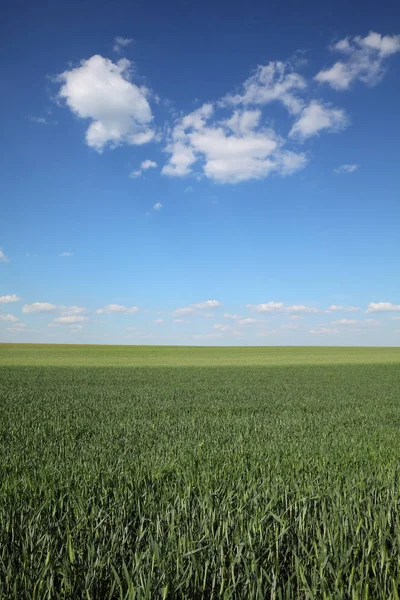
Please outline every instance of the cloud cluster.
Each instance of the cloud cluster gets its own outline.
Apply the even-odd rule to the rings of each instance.
[[[71,324],[83,322],[89,320],[89,317],[84,316],[80,315],[70,315],[66,316],[62,316],[55,319],[54,318],[54,323],[65,324]]]
[[[114,43],[113,50],[118,53],[124,48],[133,43],[134,40],[131,38],[126,38],[119,36],[118,36],[114,39]]]
[[[179,317],[181,316],[198,314],[202,314],[202,316],[209,316],[209,313],[201,312],[205,309],[219,308],[223,305],[219,301],[215,300],[208,300],[197,303],[192,304],[186,307],[179,308],[174,311],[174,314]]]
[[[0,304],[4,304],[8,303],[17,302],[21,300],[22,299],[15,294],[11,294],[9,295],[0,296]]]
[[[133,306],[129,308],[123,305],[113,304],[109,304],[102,308],[97,309],[96,313],[99,314],[133,314],[138,312],[139,308],[135,306]]]
[[[341,305],[337,305],[331,304],[328,308],[326,312],[334,312],[338,311],[345,312],[356,312],[360,310],[360,308],[355,306],[349,306],[345,307]]]
[[[4,251],[0,248],[0,262],[9,262],[10,259],[5,255]]]
[[[380,302],[376,303],[373,302],[369,303],[367,308],[366,313],[387,312],[399,312],[400,310],[400,304],[394,304],[390,302]]]
[[[339,174],[349,174],[354,172],[357,170],[358,166],[357,164],[344,164],[334,169],[334,173]]]
[[[215,109],[212,104],[204,104],[202,107],[178,120],[173,128],[165,150],[170,156],[168,162],[162,169],[163,174],[171,176],[186,176],[193,172],[194,164],[200,168],[204,176],[219,183],[236,183],[247,180],[263,178],[274,172],[284,175],[288,175],[304,167],[307,161],[305,154],[283,149],[284,140],[262,123],[262,114],[260,110],[236,110],[227,118],[214,119],[211,123],[210,121]]]
[[[381,34],[371,31],[368,35],[363,38],[359,36],[352,38],[347,37],[339,41],[333,46],[333,50],[343,55],[343,59],[336,62],[333,66],[326,70],[322,70],[315,76],[315,80],[321,83],[328,83],[333,89],[340,90],[345,90],[349,89],[352,83],[358,80],[368,85],[374,85],[378,83],[383,76],[385,72],[387,58],[393,54],[400,52],[400,35],[390,35],[382,36]]]
[[[143,172],[149,169],[156,168],[158,164],[154,161],[147,159],[141,163],[139,168],[135,170],[130,173],[130,178],[137,178],[141,176]]]
[[[91,122],[86,132],[86,144],[100,152],[107,146],[113,148],[121,144],[140,145],[150,141],[154,137],[155,133],[151,123],[153,118],[152,113],[148,100],[149,93],[146,88],[138,86],[131,81],[131,62],[126,59],[121,59],[115,63],[99,55],[95,55],[88,59],[81,61],[80,66],[64,72],[58,76],[58,81],[63,83],[58,95],[60,99],[65,100],[66,104],[75,115],[83,119],[89,119]]]
[[[25,304],[23,307],[22,312],[25,313],[44,313],[53,312],[57,310],[57,306],[53,304],[46,302],[34,302],[36,303],[29,304]]]
[[[253,105],[265,105],[274,101],[280,101],[291,114],[296,114],[300,113],[304,105],[303,100],[297,96],[297,92],[306,89],[307,85],[306,81],[300,74],[293,72],[290,63],[286,63],[279,61],[272,61],[265,65],[259,65],[255,71],[243,84],[243,88],[241,93],[225,95],[221,103],[224,105],[242,105],[246,106]]]
[[[303,305],[286,305],[282,302],[277,302],[271,301],[266,303],[262,303],[257,305],[248,304],[246,307],[257,312],[262,313],[296,313],[294,314],[302,313],[315,314],[324,312],[316,308]]]
[[[336,328],[332,328],[324,327],[321,326],[310,330],[310,333],[314,335],[323,335],[338,334],[339,332],[340,331]]]
[[[0,321],[13,322],[13,323],[18,321],[18,317],[15,316],[11,314],[0,314]]]
[[[349,120],[344,110],[332,107],[314,100],[310,104],[303,109],[300,116],[291,129],[289,133],[289,137],[294,137],[303,140],[319,133],[324,130],[331,132],[339,132],[348,126]]]
[[[174,177],[197,176],[223,184],[263,179],[273,174],[284,176],[290,175],[304,168],[308,161],[307,155],[293,146],[325,132],[339,132],[349,125],[350,119],[344,110],[311,96],[313,88],[297,70],[302,64],[298,61],[271,61],[256,68],[235,93],[225,94],[221,99],[206,103],[196,110],[180,116],[166,130],[163,149],[168,158],[161,171],[163,175]],[[86,143],[100,152],[107,147],[113,148],[121,144],[140,145],[161,137],[154,131],[152,111],[149,102],[150,90],[131,81],[133,70],[129,60],[122,58],[116,62],[99,55],[94,55],[77,66],[60,74],[57,80],[62,84],[58,95],[76,116],[90,121],[86,134]],[[400,51],[400,35],[385,35],[370,31],[365,37],[358,36],[345,38],[336,43],[331,49],[343,57],[329,68],[318,72],[313,79],[321,84],[327,83],[336,90],[348,89],[354,81],[358,80],[370,85],[376,84],[384,74],[388,57]],[[290,120],[288,131],[279,133],[272,128],[270,116],[266,112],[266,107],[274,102],[284,107]],[[133,178],[141,176],[143,172],[158,165],[154,160],[147,159],[129,175]],[[113,50],[119,52],[133,42],[131,38],[116,37]],[[357,164],[344,164],[335,169],[334,173],[352,173],[357,169]],[[157,102],[157,95],[151,97]]]

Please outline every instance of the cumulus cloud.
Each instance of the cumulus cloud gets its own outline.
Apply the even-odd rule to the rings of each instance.
[[[222,324],[216,324],[215,323],[214,328],[221,331],[230,331],[231,328],[229,326]]]
[[[279,61],[272,61],[265,65],[259,65],[253,74],[244,82],[242,92],[233,95],[229,93],[221,102],[226,105],[264,105],[274,101],[280,101],[292,115],[300,112],[303,106],[303,101],[297,96],[296,92],[304,90],[307,86],[305,79],[300,75],[292,71],[290,64]]]
[[[5,255],[3,250],[0,247],[0,262],[9,262],[10,259]]]
[[[337,311],[348,312],[355,312],[360,310],[360,308],[355,306],[349,306],[345,307],[340,305],[335,305],[333,304],[328,307],[327,312],[333,312]]]
[[[88,59],[81,61],[80,66],[64,72],[57,77],[62,84],[58,97],[64,100],[72,112],[80,118],[92,120],[86,132],[86,144],[100,152],[107,146],[113,148],[121,144],[140,145],[152,140],[155,134],[151,124],[153,118],[148,99],[149,92],[146,88],[135,85],[131,80],[131,62],[126,59],[121,59],[115,63],[99,55],[95,55]]]
[[[222,306],[222,305],[219,301],[215,300],[206,300],[208,301],[203,301],[196,304],[194,304],[190,305],[194,308],[201,309],[214,308],[218,308]]]
[[[257,312],[284,313],[306,313],[315,314],[324,312],[320,310],[313,307],[309,307],[304,305],[286,305],[282,302],[275,302],[271,301],[266,303],[262,303],[257,305],[248,304],[246,307]]]
[[[214,299],[215,300],[211,300],[203,301],[198,303],[194,303],[186,307],[179,308],[174,311],[175,316],[183,316],[193,314],[191,315],[197,314],[201,314],[201,316],[211,317],[215,316],[211,313],[207,313],[201,312],[205,309],[216,308],[222,307],[222,303]]]
[[[338,319],[340,320],[335,320],[330,323],[333,325],[352,325],[357,323],[358,322],[357,320],[349,319]]]
[[[185,315],[192,314],[196,313],[196,310],[193,308],[189,306],[190,307],[185,307],[179,308],[174,311],[175,314],[179,316],[181,315]]]
[[[371,31],[368,35],[363,38],[359,36],[352,38],[347,37],[341,40],[334,45],[332,49],[337,52],[343,55],[343,59],[336,62],[333,66],[326,70],[322,70],[315,76],[315,80],[321,83],[328,83],[333,89],[340,90],[345,90],[349,89],[352,83],[358,80],[368,85],[372,86],[378,83],[382,78],[386,69],[387,58],[392,55],[400,51],[400,35],[390,35],[382,36],[381,34]]]
[[[308,106],[303,109],[298,119],[294,124],[289,133],[289,137],[293,137],[301,139],[305,139],[315,135],[324,130],[331,132],[337,132],[344,129],[349,123],[348,117],[343,109],[334,108],[326,104],[313,100]]]
[[[56,310],[57,310],[57,306],[53,304],[46,302],[37,302],[35,303],[29,304],[25,304],[23,307],[22,312],[25,313],[45,313],[52,312]]]
[[[41,116],[30,116],[29,119],[31,122],[39,124],[48,124],[48,122],[46,118]]]
[[[344,164],[334,169],[334,173],[338,174],[351,173],[355,172],[357,170],[358,166],[357,164]]]
[[[62,316],[55,319],[54,318],[54,323],[65,324],[71,324],[83,322],[89,320],[89,318],[81,315],[70,315],[68,316]]]
[[[195,163],[199,163],[205,177],[220,183],[236,183],[247,180],[263,178],[274,172],[284,175],[292,174],[306,165],[307,160],[304,154],[283,149],[284,142],[273,130],[266,127],[261,123],[261,110],[235,110],[229,119],[214,120],[211,124],[209,120],[215,111],[213,105],[206,104],[177,121],[171,133],[169,142],[165,149],[170,156],[168,163],[162,168],[162,173],[171,176],[184,176],[191,173]]]
[[[157,163],[154,161],[147,159],[141,163],[139,168],[131,172],[130,175],[131,178],[137,178],[141,176],[143,172],[149,169],[157,167]]]
[[[309,330],[311,334],[316,335],[323,335],[338,334],[339,332],[340,331],[336,328],[319,327],[317,328]]]
[[[66,251],[67,252],[63,252],[58,255],[61,257],[69,257],[73,256],[73,253]]]
[[[248,318],[241,319],[237,320],[237,324],[240,325],[247,325],[256,323],[257,321],[256,319],[248,317]]]
[[[13,322],[13,323],[18,321],[18,318],[15,316],[11,314],[0,314],[0,321]]]
[[[138,312],[139,308],[135,306],[133,306],[129,308],[123,305],[113,304],[109,304],[102,308],[100,308],[95,312],[98,314],[133,314]]]
[[[61,314],[61,316],[77,315],[80,314],[85,313],[87,309],[83,307],[75,306],[60,306]]]
[[[160,319],[162,318],[158,319],[155,319],[154,322],[155,323],[159,324],[164,323],[164,319]]]
[[[21,300],[22,299],[15,294],[10,294],[12,295],[8,295],[0,296],[0,304],[4,304],[9,303],[16,302]]]
[[[153,205],[153,210],[158,211],[160,211],[161,210],[163,205],[162,204],[161,202],[158,202]]]
[[[121,49],[126,47],[134,42],[135,41],[131,38],[126,38],[119,36],[117,36],[116,38],[115,36],[113,50],[118,53],[122,50]]]
[[[224,313],[224,318],[229,319],[237,320],[242,318],[242,316],[240,315],[228,313]]]
[[[400,304],[394,304],[390,302],[383,302],[373,303],[373,302],[368,304],[367,310],[365,311],[366,313],[383,312],[396,312],[400,311]]]

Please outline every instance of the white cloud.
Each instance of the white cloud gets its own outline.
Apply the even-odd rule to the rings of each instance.
[[[390,35],[384,36],[374,32],[369,32],[369,34],[363,38],[359,36],[343,39],[334,45],[333,50],[338,52],[344,55],[344,59],[336,62],[331,68],[321,71],[315,76],[315,80],[321,83],[327,83],[333,88],[337,90],[347,90],[353,82],[358,80],[368,85],[374,85],[378,83],[384,75],[386,59],[391,55],[400,51],[400,35]]]
[[[164,323],[164,319],[155,319],[154,322],[155,323],[159,324]]]
[[[39,124],[48,124],[48,122],[45,117],[30,116],[29,119],[31,122]]]
[[[287,313],[307,313],[314,314],[321,313],[322,311],[313,307],[309,307],[304,305],[286,305],[282,302],[275,302],[271,301],[266,303],[255,305],[248,304],[246,307],[257,312]]]
[[[216,339],[222,337],[222,334],[220,333],[210,333],[206,334],[194,334],[192,337],[195,339]]]
[[[213,313],[206,312],[206,313],[202,312],[204,309],[217,308],[221,307],[222,305],[219,301],[215,300],[208,300],[197,303],[194,303],[186,307],[179,308],[174,311],[174,314],[178,316],[190,315],[190,314],[194,315],[197,314],[202,316],[211,318],[215,316]]]
[[[81,307],[77,306],[60,306],[61,314],[61,316],[65,316],[81,314],[85,312],[86,312],[86,308]]]
[[[216,120],[211,124],[207,124],[214,112],[214,107],[210,104],[206,104],[179,120],[173,129],[165,151],[171,155],[168,164],[163,167],[162,173],[172,176],[184,176],[190,174],[195,163],[199,162],[204,175],[208,178],[220,183],[236,183],[247,180],[263,178],[274,172],[284,175],[292,174],[306,165],[307,159],[303,153],[299,154],[283,149],[283,140],[272,130],[261,125],[261,110],[235,110],[229,119]]]
[[[334,169],[334,173],[339,174],[348,173],[352,173],[356,171],[358,167],[358,165],[356,164],[344,164]]]
[[[185,307],[179,308],[174,311],[175,315],[179,315],[177,316],[184,315],[193,314],[197,311],[193,308],[189,306],[190,307]]]
[[[104,307],[97,310],[96,313],[99,314],[133,314],[139,311],[139,307],[133,306],[129,308],[123,305],[113,304],[109,304]]]
[[[163,203],[158,202],[153,205],[153,210],[158,211],[160,211],[163,205],[161,204]]]
[[[307,86],[305,79],[300,75],[291,70],[290,64],[279,61],[274,62],[272,61],[265,65],[259,65],[253,74],[243,83],[243,92],[234,95],[228,94],[222,101],[223,104],[234,105],[263,105],[275,101],[281,101],[291,114],[296,114],[300,112],[303,106],[303,101],[297,97],[296,92],[304,90]]]
[[[67,316],[62,316],[55,319],[54,318],[54,323],[67,324],[77,323],[87,321],[89,320],[89,318],[84,316],[78,315],[71,315]]]
[[[190,321],[188,320],[183,319],[179,318],[177,318],[173,320],[174,323],[181,324],[186,323],[190,323]]]
[[[154,161],[148,159],[144,161],[143,161],[140,166],[142,170],[147,170],[151,168],[155,168],[157,167],[157,163]]]
[[[73,256],[73,253],[69,252],[63,252],[58,255],[61,257],[69,257]]]
[[[214,328],[219,330],[222,331],[230,331],[231,328],[229,326],[222,324],[216,324],[215,323]]]
[[[299,118],[294,124],[289,133],[289,137],[295,137],[301,139],[305,139],[319,133],[320,131],[325,130],[332,132],[337,132],[345,128],[349,122],[347,115],[343,109],[333,108],[326,104],[325,105],[313,99],[308,106],[303,109]]]
[[[318,328],[310,330],[310,333],[314,335],[337,334],[339,333],[339,330],[335,328],[319,327]]]
[[[144,161],[143,161],[138,169],[135,170],[130,173],[130,178],[137,178],[141,176],[143,172],[144,171],[152,168],[156,168],[158,164],[154,161],[148,159]]]
[[[396,312],[400,311],[400,304],[393,304],[390,302],[385,302],[373,303],[373,302],[368,304],[367,310],[365,311],[366,313],[383,312]]]
[[[203,301],[199,303],[190,305],[194,308],[198,309],[215,308],[221,307],[222,305],[219,301],[215,300],[206,300],[208,301]]]
[[[395,317],[391,317],[391,320],[400,320],[400,316],[393,316]]]
[[[15,294],[11,294],[11,295],[0,296],[0,304],[10,303],[19,301],[22,299]]]
[[[184,193],[189,193],[193,192],[193,187],[191,186],[189,186],[185,188]]]
[[[341,320],[336,320],[331,322],[332,325],[352,325],[358,323],[358,321],[357,320],[349,319],[339,319]]]
[[[337,311],[348,312],[355,312],[360,310],[360,308],[355,306],[351,306],[345,307],[340,305],[336,305],[332,304],[328,308],[326,312],[333,312]]]
[[[123,58],[116,63],[99,55],[95,55],[88,59],[81,61],[80,66],[64,72],[57,77],[63,84],[59,92],[59,98],[65,99],[67,105],[74,114],[83,119],[90,119],[91,123],[86,132],[86,143],[100,152],[108,145],[113,148],[121,144],[140,145],[150,141],[154,136],[154,131],[151,127],[152,113],[147,98],[148,90],[131,82],[131,64],[129,60]]]
[[[226,313],[223,314],[224,318],[228,319],[232,319],[237,320],[242,318],[242,316],[241,315]]]
[[[113,49],[114,51],[119,53],[120,52],[122,48],[124,48],[133,43],[134,40],[131,38],[124,38],[120,36],[117,36],[114,40],[114,44]]]
[[[57,306],[53,304],[46,302],[37,302],[35,303],[29,304],[25,304],[23,307],[22,312],[25,313],[43,313],[52,312],[56,310],[57,310]]]
[[[18,320],[19,319],[15,316],[11,314],[0,314],[0,321],[13,322],[17,322]]]
[[[10,260],[4,253],[2,249],[0,247],[0,262],[9,262]]]
[[[375,319],[367,318],[369,319],[365,319],[365,322],[371,325],[379,325],[381,324],[380,321],[379,321]]]
[[[299,329],[300,328],[293,323],[291,323],[287,324],[281,325],[281,329],[293,331],[298,331]]]
[[[248,317],[250,318],[246,318],[238,320],[237,319],[237,324],[240,325],[246,325],[256,323],[257,321],[256,319],[252,318]]]
[[[72,332],[78,332],[82,330],[83,329],[83,325],[77,325],[73,327],[69,330]]]

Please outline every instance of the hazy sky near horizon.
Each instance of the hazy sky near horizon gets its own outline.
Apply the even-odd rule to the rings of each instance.
[[[400,345],[400,212],[399,177],[400,7],[398,2],[323,2],[243,2],[82,1],[29,3],[17,0],[4,6],[0,25],[2,50],[2,157],[0,241],[0,342],[309,345]]]

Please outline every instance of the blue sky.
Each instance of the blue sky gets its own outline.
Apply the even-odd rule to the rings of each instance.
[[[399,345],[400,335],[400,216],[398,164],[400,68],[400,8],[396,2],[385,3],[385,11],[375,3],[349,3],[182,2],[26,2],[10,3],[1,24],[3,93],[1,117],[3,130],[0,239],[0,341],[83,343],[107,343],[307,345]]]

